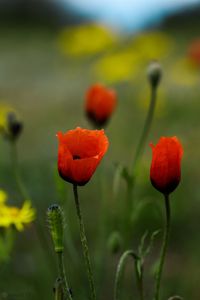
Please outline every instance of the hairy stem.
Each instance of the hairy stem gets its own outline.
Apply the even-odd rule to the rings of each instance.
[[[67,280],[65,270],[63,258],[63,253],[61,252],[59,252],[57,253],[58,257],[58,262],[59,274],[60,278],[62,278],[63,285],[64,289],[63,290],[64,294],[64,298],[67,299],[71,300],[73,299],[71,293]]]
[[[135,155],[133,161],[133,181],[134,181],[138,166],[139,161],[144,151],[145,145],[151,128],[152,122],[154,115],[156,103],[156,87],[151,87],[151,96],[150,103],[147,115],[143,129],[139,142],[136,149]]]
[[[170,229],[170,218],[171,220],[170,206],[169,195],[164,195],[165,204],[166,216],[166,221],[164,233],[163,240],[160,257],[160,260],[157,273],[156,276],[156,283],[154,300],[159,300],[160,295],[160,287],[162,275],[163,268],[166,254],[167,247],[168,245]]]
[[[78,194],[77,185],[74,184],[73,187],[74,196],[76,208],[77,215],[79,223],[80,234],[80,238],[81,240],[83,253],[86,267],[88,279],[90,287],[91,297],[92,300],[96,300],[96,293],[94,283],[94,279],[91,266],[91,262],[90,258],[88,245],[86,236],[85,232],[85,228],[82,216]]]

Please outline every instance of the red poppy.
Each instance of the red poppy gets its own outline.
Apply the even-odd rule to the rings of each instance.
[[[198,40],[193,41],[190,46],[188,50],[188,55],[191,60],[194,64],[199,66],[200,68],[200,39],[196,39]]]
[[[151,145],[153,154],[150,172],[150,178],[153,186],[159,191],[167,195],[174,191],[178,185],[180,181],[181,177],[181,160],[183,153],[183,149],[177,137],[161,137],[159,141],[155,147],[152,143]]]
[[[76,129],[67,131],[64,135],[62,132],[58,132],[57,136],[59,140],[58,157],[58,170],[61,177],[65,180],[71,183],[76,184],[81,186],[86,184],[90,179],[95,171],[97,167],[107,150],[109,143],[107,138],[103,130],[92,130],[82,129],[78,127]]]
[[[107,88],[100,84],[96,84],[92,86],[91,86],[87,92],[86,95],[86,100],[85,107],[86,113],[88,117],[95,125],[100,126],[105,125],[108,120],[112,114],[116,106],[116,102],[117,102],[116,98],[116,93],[115,91],[111,89],[107,89]]]

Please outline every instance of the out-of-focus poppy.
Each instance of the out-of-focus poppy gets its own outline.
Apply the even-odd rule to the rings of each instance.
[[[86,95],[85,109],[88,117],[97,127],[102,126],[106,124],[113,112],[116,106],[117,99],[116,92],[112,89],[108,89],[102,85],[100,84],[96,84],[92,86],[91,86],[87,92]]]
[[[10,140],[15,140],[19,137],[21,133],[23,128],[23,124],[18,114],[13,108],[6,105],[0,105],[0,131],[4,137]]]
[[[200,67],[200,39],[196,39],[198,40],[194,40],[189,47],[188,52],[188,56],[191,61],[197,66]]]
[[[58,157],[58,170],[61,177],[65,180],[73,184],[80,185],[80,186],[84,185],[89,181],[107,150],[109,143],[107,138],[103,130],[89,130],[78,127],[76,129],[67,131],[64,135],[62,132],[58,132],[57,136],[59,140]]]
[[[181,177],[181,160],[183,153],[183,149],[177,137],[161,137],[159,141],[155,147],[152,143],[151,145],[153,154],[150,172],[150,177],[152,184],[157,190],[166,195],[167,195],[174,191],[178,185],[180,181]]]

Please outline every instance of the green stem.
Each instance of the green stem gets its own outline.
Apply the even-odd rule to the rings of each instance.
[[[127,181],[126,179],[127,185],[127,207],[129,217],[132,210],[132,204],[133,206],[132,197],[135,184],[135,180],[138,170],[139,162],[142,156],[147,140],[151,127],[154,114],[156,105],[156,101],[157,89],[155,86],[151,86],[151,94],[150,103],[148,111],[143,129],[141,136],[139,140],[133,160],[132,168],[133,172],[131,176],[131,174],[127,174]]]
[[[11,161],[14,175],[17,185],[20,194],[23,199],[24,200],[31,200],[31,198],[21,177],[20,171],[19,168],[19,163],[18,156],[17,145],[15,141],[11,141],[10,144],[11,150],[10,148],[11,156]],[[52,259],[49,252],[50,251],[47,251],[48,245],[48,243],[46,239],[46,235],[44,234],[42,226],[40,226],[40,222],[37,222],[37,224],[34,220],[33,225],[33,227],[35,231],[41,247],[43,251],[45,257],[46,257],[46,253],[48,252],[49,260],[49,266],[50,264],[53,271],[55,270],[55,268]]]
[[[67,280],[65,270],[63,259],[63,253],[61,252],[56,253],[58,254],[58,261],[59,275],[62,279],[62,280],[64,287],[64,299],[68,299],[71,300],[73,299],[71,294],[69,286]]]
[[[170,217],[171,219],[170,206],[169,195],[164,195],[165,204],[166,216],[166,221],[164,234],[163,238],[163,242],[161,250],[160,259],[158,270],[156,277],[156,283],[154,300],[159,300],[160,287],[162,274],[166,252],[168,244],[169,239],[170,227]]]
[[[57,277],[54,287],[54,299],[57,300],[64,300],[63,289],[63,282],[61,277],[59,277],[58,279]]]
[[[124,252],[121,257],[118,264],[116,273],[114,291],[114,300],[119,300],[120,298],[120,293],[121,287],[120,282],[121,284],[122,275],[123,275],[127,259],[129,257],[133,258],[135,267],[135,270],[138,288],[141,300],[144,300],[143,289],[143,274],[141,273],[140,275],[138,268],[138,263],[140,260],[140,259],[132,250],[128,250]],[[142,269],[140,270],[142,271]]]
[[[135,155],[133,161],[133,175],[132,180],[133,178],[133,183],[134,185],[135,178],[137,171],[139,161],[144,151],[145,145],[150,131],[154,114],[155,110],[156,102],[156,91],[157,91],[156,87],[152,86],[151,87],[151,96],[150,103],[147,115],[143,129],[142,134],[139,141],[138,145],[136,149]]]
[[[80,232],[80,236],[82,245],[83,253],[85,261],[85,265],[86,265],[88,279],[90,287],[91,297],[92,300],[96,300],[96,293],[94,284],[94,280],[91,266],[91,262],[90,258],[88,245],[86,236],[85,232],[85,228],[82,216],[78,194],[77,185],[74,184],[73,187],[74,196],[76,208],[77,215],[79,223]]]
[[[18,161],[18,157],[17,146],[15,141],[11,141],[11,157],[13,170],[14,174],[17,184],[19,191],[24,200],[26,200],[30,199],[29,193],[28,192],[21,178],[20,171],[19,173]]]
[[[137,263],[138,261],[136,261],[135,262],[136,275],[138,288],[140,299],[140,300],[144,300],[144,295],[143,280],[143,266],[141,266],[141,262],[139,266],[140,268],[140,272],[139,274],[137,267],[138,269],[138,265]],[[140,261],[139,259],[139,263]]]

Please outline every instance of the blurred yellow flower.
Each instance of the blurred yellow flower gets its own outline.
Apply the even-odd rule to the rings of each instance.
[[[119,82],[132,79],[136,75],[139,70],[138,58],[138,54],[133,51],[128,49],[127,51],[126,49],[110,54],[106,55],[98,60],[96,64],[93,67],[95,73],[96,73],[97,77],[103,81],[108,83]]]
[[[7,195],[5,191],[1,190],[0,191],[0,205],[4,204],[5,203],[7,199]]]
[[[111,47],[116,43],[118,39],[117,35],[112,32],[107,28],[105,26],[93,23],[81,25],[68,28],[64,28],[60,33],[58,37],[58,44],[61,51],[65,54],[75,56],[82,56],[96,54],[102,51],[106,50]]]
[[[141,60],[145,63],[155,59],[158,60],[162,59],[168,56],[173,46],[173,42],[172,38],[168,35],[162,32],[156,31],[150,31],[152,32],[148,32],[140,34],[133,38],[132,42],[130,44],[130,48],[131,46],[133,50],[137,51],[140,55]]]
[[[17,230],[21,231],[24,229],[24,225],[29,223],[33,221],[35,218],[35,211],[31,206],[31,202],[27,200],[28,201],[25,201],[21,208],[16,207],[12,206],[7,206],[5,203],[7,198],[7,194],[4,191],[0,190],[0,227],[4,227],[7,228],[13,225],[15,226]]]
[[[185,86],[189,86],[187,87],[193,86],[199,83],[199,71],[194,65],[188,58],[183,57],[181,58],[180,58],[176,61],[173,64],[171,68],[171,75],[170,77],[174,83],[180,85]]]
[[[6,104],[2,104],[1,102],[0,107],[0,130],[7,130],[7,117],[9,113],[16,113],[14,109],[10,106]]]
[[[93,68],[95,73],[100,79],[109,83],[118,82],[135,78],[139,73],[146,65],[150,60],[158,59],[159,60],[165,58],[169,53],[172,48],[173,42],[171,38],[167,35],[163,33],[159,32],[149,32],[138,35],[123,45],[123,40],[121,40],[121,46],[123,46],[123,49],[115,51],[111,53],[107,54],[102,57],[94,64]]]

